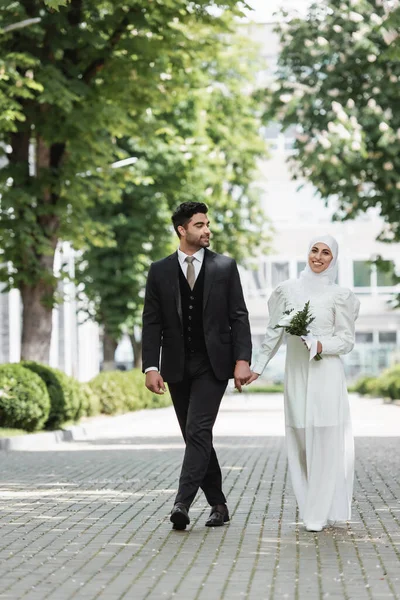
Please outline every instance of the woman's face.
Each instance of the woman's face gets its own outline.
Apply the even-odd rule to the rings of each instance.
[[[312,271],[317,274],[321,273],[326,270],[329,266],[333,258],[332,252],[328,246],[321,242],[317,242],[311,249],[308,258],[308,263]]]

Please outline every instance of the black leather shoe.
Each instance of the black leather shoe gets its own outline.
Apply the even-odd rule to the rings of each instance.
[[[171,511],[170,520],[173,524],[173,529],[178,530],[182,530],[186,529],[186,527],[190,522],[190,520],[187,507],[181,503],[176,503]]]
[[[217,527],[222,526],[230,521],[229,511],[225,503],[221,505],[216,505],[211,508],[210,515],[205,524],[208,527]]]

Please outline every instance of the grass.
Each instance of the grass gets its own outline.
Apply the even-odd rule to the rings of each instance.
[[[261,394],[266,394],[283,393],[284,389],[283,384],[275,384],[255,385],[251,384],[250,386],[243,386],[241,390],[245,393],[254,394],[260,393]]]
[[[25,435],[29,432],[27,432],[25,430],[9,428],[4,428],[0,427],[0,438],[1,438],[11,437],[21,435]]]

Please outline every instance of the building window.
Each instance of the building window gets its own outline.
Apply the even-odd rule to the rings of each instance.
[[[298,261],[297,264],[297,276],[299,276],[302,271],[303,271],[306,266],[306,262],[304,261]]]
[[[355,337],[356,344],[357,343],[372,343],[373,341],[373,333],[371,332],[356,332]]]
[[[394,269],[394,265],[393,261],[388,260],[386,261],[382,261],[381,266],[378,263],[377,268],[377,283],[378,287],[390,287],[396,284],[395,283],[393,276]]]
[[[384,332],[379,332],[379,343],[383,344],[387,344],[396,345],[397,341],[397,332],[395,331],[386,331]]]
[[[354,287],[371,287],[371,264],[367,261],[353,261],[353,269]]]
[[[280,283],[288,279],[289,279],[289,262],[272,262],[271,267],[271,279],[272,287],[274,288]]]

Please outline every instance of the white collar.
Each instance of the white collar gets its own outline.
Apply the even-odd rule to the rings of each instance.
[[[200,248],[197,252],[192,255],[193,257],[201,263],[203,262],[204,256],[205,251],[204,248]],[[178,257],[180,264],[184,263],[186,258],[188,255],[186,254],[178,248],[177,253],[178,251]]]

